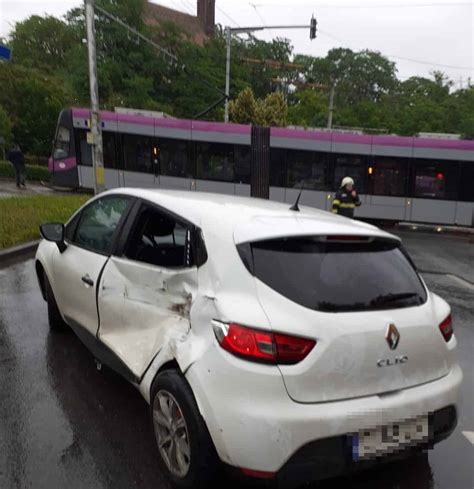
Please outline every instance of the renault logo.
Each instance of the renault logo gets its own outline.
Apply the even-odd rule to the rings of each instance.
[[[387,328],[386,334],[385,337],[388,344],[391,350],[395,350],[397,347],[400,339],[400,335],[396,327],[393,323],[390,323]]]

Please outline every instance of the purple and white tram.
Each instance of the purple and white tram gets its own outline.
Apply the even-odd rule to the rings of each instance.
[[[292,203],[304,183],[301,203],[323,209],[330,209],[332,197],[342,178],[347,175],[354,177],[363,205],[355,212],[359,218],[474,226],[474,141],[378,135],[368,135],[273,127],[270,131],[270,159],[268,185],[270,199]],[[195,190],[249,196],[250,192],[251,172],[251,126],[111,112],[101,112],[104,149],[105,183],[107,188],[124,186]],[[86,136],[90,128],[89,109],[69,108],[62,111],[59,117],[53,152],[49,164],[53,185],[77,188],[93,188],[92,152]]]

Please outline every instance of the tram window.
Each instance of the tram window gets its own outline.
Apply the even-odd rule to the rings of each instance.
[[[442,161],[432,161],[422,162],[418,161],[415,163],[414,186],[414,197],[431,198],[451,200],[456,200],[458,192],[457,188],[459,181],[459,166],[458,162]]]
[[[87,132],[83,130],[79,132],[79,138],[80,160],[80,164],[86,166],[92,166],[92,146],[87,143]]]
[[[225,144],[213,143],[196,143],[196,148],[197,178],[201,179],[234,182],[234,171],[233,150],[233,146]]]
[[[351,177],[355,182],[355,187],[359,193],[366,193],[366,157],[357,155],[334,155],[335,170],[333,186],[333,190],[337,190],[340,186],[342,179],[347,176]]]
[[[70,144],[71,134],[69,129],[63,126],[59,126],[58,129],[54,147],[53,158],[56,160],[65,158],[69,155],[70,149]]]
[[[474,180],[474,162],[462,162],[461,165],[461,175],[459,191],[459,200],[463,201],[474,202],[474,188],[473,184]]]
[[[234,147],[235,177],[235,182],[243,184],[250,184],[251,172],[251,155],[250,146],[236,145]]]
[[[285,155],[286,151],[282,149],[276,148],[271,148],[270,153],[270,185],[277,187],[285,187],[287,184],[287,175],[286,160]]]
[[[304,188],[309,189],[324,190],[326,187],[326,175],[327,157],[325,153],[320,153],[311,151],[287,150],[288,176],[288,187],[301,188],[304,184]]]
[[[160,174],[168,176],[193,178],[193,171],[191,159],[189,156],[189,147],[187,141],[164,138],[159,138],[156,149],[158,158],[160,162]]]
[[[152,172],[152,143],[151,138],[143,136],[133,135],[123,135],[125,163],[125,170],[139,172]]]
[[[373,181],[373,195],[400,196],[406,196],[406,180],[407,176],[408,162],[406,159],[398,158],[375,158],[374,164]]]
[[[103,132],[103,148],[104,168],[111,168],[115,169],[118,168],[116,151],[115,148],[115,134],[108,132]]]

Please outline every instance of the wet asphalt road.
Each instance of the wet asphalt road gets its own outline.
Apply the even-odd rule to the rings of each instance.
[[[148,415],[147,405],[133,387],[109,370],[97,371],[92,357],[72,333],[50,333],[47,324],[47,311],[37,286],[32,259],[0,270],[0,489],[24,489],[89,488],[93,489],[170,488],[156,464],[157,455]],[[351,477],[328,481],[314,486],[323,489],[349,488],[356,489],[474,489],[474,446],[462,432],[474,432],[474,287],[444,275],[426,274],[424,278],[432,290],[449,300],[453,309],[459,356],[464,372],[460,418],[458,427],[453,435],[430,452],[428,457],[393,463]],[[474,267],[473,246],[460,239],[429,235],[405,235],[407,246],[417,261],[430,270],[454,273],[465,272],[465,279]],[[454,269],[450,269],[450,255]]]

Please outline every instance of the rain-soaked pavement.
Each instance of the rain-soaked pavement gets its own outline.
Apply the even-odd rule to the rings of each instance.
[[[32,259],[0,270],[0,488],[91,489],[170,488],[156,464],[156,451],[146,404],[134,388],[109,370],[97,371],[92,357],[72,333],[49,333],[46,306],[41,297],[36,282]],[[428,457],[393,463],[348,478],[326,481],[316,486],[322,489],[474,489],[474,440],[469,441],[469,432],[474,432],[474,286],[448,275],[425,274],[425,279],[432,290],[449,300],[453,309],[459,357],[464,373],[460,418],[455,434],[428,453]],[[423,269],[453,273],[469,280],[474,264],[474,246],[461,238],[449,238],[435,235],[405,234],[407,247]]]

